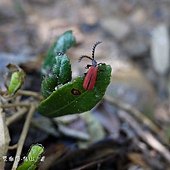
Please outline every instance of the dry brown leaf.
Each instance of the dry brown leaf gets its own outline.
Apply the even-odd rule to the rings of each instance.
[[[141,166],[141,167],[146,168],[147,166],[147,165],[143,159],[142,154],[136,153],[130,153],[129,155],[128,153],[128,158],[134,163]]]

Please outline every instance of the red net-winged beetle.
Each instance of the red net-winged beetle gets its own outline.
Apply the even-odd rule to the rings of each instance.
[[[93,90],[94,87],[96,83],[97,76],[98,66],[97,62],[94,58],[94,55],[97,44],[98,45],[103,42],[98,41],[100,42],[96,42],[93,47],[92,50],[92,55],[91,57],[84,55],[80,57],[79,62],[84,58],[87,58],[91,60],[92,62],[92,64],[91,65],[87,65],[86,69],[87,68],[89,68],[89,69],[86,74],[83,82],[83,88],[86,90]]]

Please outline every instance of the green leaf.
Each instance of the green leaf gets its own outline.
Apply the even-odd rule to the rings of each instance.
[[[20,88],[24,82],[25,74],[23,70],[16,65],[10,64],[7,66],[10,72],[11,72],[11,76],[10,81],[8,87],[8,94],[11,95],[15,94]]]
[[[75,38],[72,33],[72,31],[68,31],[58,37],[57,41],[55,42],[49,50],[46,58],[43,65],[42,69],[42,73],[44,76],[44,78],[41,85],[41,90],[42,94],[45,98],[49,96],[55,89],[58,85],[62,85],[70,81],[71,81],[71,74],[72,74],[71,70],[71,66],[69,58],[64,54],[66,51],[67,50],[75,44]]]
[[[65,33],[58,37],[58,39],[56,41],[51,47],[48,52],[42,68],[42,72],[45,74],[48,74],[48,72],[51,68],[55,62],[55,57],[58,52],[62,52],[64,53],[70,48],[75,45],[76,41],[74,36],[73,35],[71,30],[67,31]]]
[[[44,98],[46,98],[54,91],[57,84],[57,80],[55,76],[56,75],[52,75],[48,77],[46,77],[42,80],[41,87],[41,92]]]
[[[72,82],[70,82],[60,87],[55,91],[46,99],[41,102],[38,109],[40,113],[46,116],[51,117],[56,117],[65,115],[70,114],[81,113],[89,110],[93,108],[102,98],[105,93],[106,89],[110,82],[111,70],[111,69],[110,65],[109,65],[102,64],[98,66],[98,71],[97,80],[94,89],[90,91],[85,90],[82,85],[83,85],[83,83],[84,77],[79,77]]]
[[[56,56],[55,59],[55,64],[53,66],[53,71],[52,71],[55,76],[57,76],[58,85],[63,84],[64,84],[70,81],[72,77],[71,66],[69,58],[65,55],[61,55],[63,56]]]
[[[58,85],[62,85],[70,81],[71,81],[71,66],[69,58],[65,55],[58,55],[55,57],[55,61],[52,67],[52,73],[45,77],[43,80],[41,84],[41,90],[42,94],[45,98],[49,96],[55,89]]]
[[[30,150],[27,156],[24,161],[17,169],[18,170],[34,170],[38,167],[37,166],[41,159],[41,155],[42,155],[44,151],[44,147],[42,145],[38,144],[34,145],[33,145]]]

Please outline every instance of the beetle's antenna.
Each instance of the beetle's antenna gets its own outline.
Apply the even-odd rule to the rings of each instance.
[[[92,49],[92,59],[94,59],[94,55],[96,46],[101,43],[103,43],[99,41],[95,43]]]
[[[93,60],[91,57],[84,55],[79,58],[79,61],[80,63],[83,58],[87,58],[91,60]]]

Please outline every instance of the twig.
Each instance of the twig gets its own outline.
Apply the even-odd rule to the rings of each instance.
[[[149,127],[155,132],[158,133],[160,130],[160,128],[155,124],[141,112],[132,106],[126,103],[125,103],[118,101],[111,97],[107,96],[105,96],[105,99],[112,104],[117,107],[118,107],[123,110],[126,111],[135,117],[144,124]]]
[[[5,122],[5,113],[4,113],[2,108],[0,108],[0,169],[4,169],[5,163],[6,162],[2,160],[4,159],[2,159],[4,155],[7,155],[8,147],[10,142],[10,138],[8,129]],[[0,102],[1,104],[1,100]]]
[[[27,108],[23,108],[21,109],[16,113],[6,119],[6,123],[8,127],[11,123],[12,123],[17,120],[25,114],[27,110]]]
[[[39,93],[31,91],[25,90],[20,90],[16,93],[20,95],[30,96],[40,99],[40,100],[44,98],[39,94]]]
[[[21,134],[20,138],[18,142],[18,147],[16,153],[15,159],[13,165],[12,170],[16,170],[17,166],[18,166],[19,161],[18,157],[19,159],[20,157],[24,143],[25,140],[28,132],[30,123],[34,112],[36,108],[35,104],[31,104],[30,109],[26,118],[26,120]]]
[[[160,153],[167,161],[168,162],[170,162],[170,153],[168,149],[162,144],[149,132],[145,130],[143,130],[133,117],[131,115],[127,114],[123,111],[120,111],[119,113],[119,117],[129,123],[130,126],[134,129],[138,136],[144,140],[147,144]]]
[[[11,146],[8,146],[8,149],[11,150],[16,149],[18,145],[16,144],[15,144]]]
[[[4,104],[0,105],[1,108],[5,108],[18,107],[29,107],[30,105],[30,104],[19,102],[21,103],[12,103]]]
[[[101,164],[109,159],[113,159],[114,155],[112,154],[111,154],[105,158],[99,159],[100,160],[95,160],[84,165],[80,167],[72,169],[70,170],[83,170],[88,168],[89,169],[95,166],[96,164],[96,167],[100,166]]]

